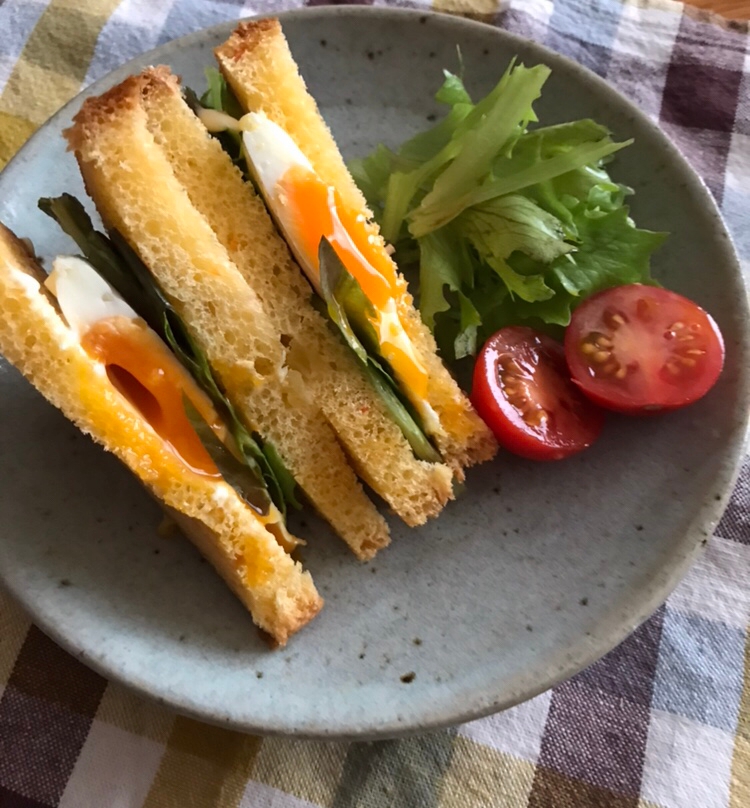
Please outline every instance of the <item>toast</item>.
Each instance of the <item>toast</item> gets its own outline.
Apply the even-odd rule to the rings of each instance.
[[[317,406],[300,373],[287,365],[287,350],[253,290],[248,285],[201,213],[195,208],[149,128],[143,98],[148,79],[135,75],[101,96],[88,99],[65,134],[79,164],[86,188],[108,229],[115,229],[140,256],[207,356],[220,384],[248,427],[272,443],[310,501],[360,558],[366,558],[389,541],[387,524],[363,490],[333,432]]]

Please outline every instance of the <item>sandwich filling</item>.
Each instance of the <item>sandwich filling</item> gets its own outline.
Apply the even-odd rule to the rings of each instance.
[[[61,313],[73,337],[91,359],[99,363],[113,387],[184,465],[186,474],[194,474],[213,479],[224,489],[223,475],[217,463],[216,443],[220,443],[236,463],[240,462],[235,442],[210,399],[162,340],[137,313],[97,272],[90,264],[78,257],[58,257],[44,286],[57,301]],[[287,531],[282,514],[269,498],[258,499],[246,491],[242,498],[258,521],[289,551],[301,542]],[[209,432],[214,439],[206,439]]]
[[[58,257],[45,285],[56,298],[65,319],[88,355],[103,365],[111,383],[139,413],[170,448],[193,472],[210,477],[220,477],[218,470],[188,419],[183,403],[183,395],[189,400],[221,440],[226,438],[226,431],[210,401],[161,340],[123,299],[82,259],[74,257]]]
[[[308,160],[285,131],[261,113],[248,113],[239,121],[244,149],[251,171],[271,211],[308,279],[317,291],[321,293],[319,246],[322,239],[327,240],[348,272],[357,282],[372,309],[372,315],[367,318],[375,333],[378,353],[389,365],[404,393],[419,415],[426,432],[431,435],[440,434],[441,428],[437,415],[427,402],[428,374],[401,322],[396,303],[399,293],[396,272],[383,244],[368,232],[364,215],[343,205],[336,189],[325,185]]]

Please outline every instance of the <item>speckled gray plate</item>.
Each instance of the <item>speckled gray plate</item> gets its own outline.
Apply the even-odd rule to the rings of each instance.
[[[456,66],[456,44],[460,44],[471,91],[486,92],[515,53],[527,63],[546,62],[554,69],[537,110],[545,124],[590,115],[637,143],[619,156],[613,174],[638,190],[632,210],[640,225],[674,234],[655,259],[656,274],[666,285],[695,299],[715,315],[727,340],[727,366],[716,388],[698,405],[671,416],[642,421],[613,418],[596,447],[562,465],[538,465],[506,456],[469,474],[467,494],[428,527],[408,531],[392,519],[393,545],[368,566],[362,566],[312,517],[301,529],[311,539],[305,560],[327,602],[324,612],[282,651],[268,652],[241,606],[185,540],[157,538],[158,511],[123,468],[81,436],[8,366],[0,366],[0,574],[42,628],[84,661],[102,672],[193,716],[247,730],[317,736],[386,736],[470,719],[525,700],[579,670],[613,647],[666,597],[710,534],[726,502],[742,450],[748,395],[748,313],[742,280],[727,235],[706,190],[670,144],[638,111],[591,74],[542,48],[481,24],[410,12],[340,7],[283,14],[284,27],[306,79],[347,156],[362,155],[381,140],[393,145],[425,126],[427,116],[439,111],[431,99],[444,66]],[[82,191],[74,161],[65,152],[60,134],[83,99],[78,97],[38,132],[0,176],[0,220],[32,239],[43,256],[72,248],[35,206],[38,196]],[[100,92],[145,64],[166,62],[199,89],[214,46],[230,32],[226,24],[161,47],[108,76],[83,94]]]

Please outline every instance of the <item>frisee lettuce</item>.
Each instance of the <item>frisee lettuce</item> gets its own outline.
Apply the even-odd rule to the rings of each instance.
[[[58,223],[63,231],[75,241],[87,261],[100,274],[170,347],[177,358],[209,397],[232,434],[246,473],[233,473],[233,480],[242,479],[247,483],[244,498],[260,513],[267,514],[272,500],[285,516],[288,504],[299,509],[300,505],[295,496],[294,481],[274,447],[246,428],[229,400],[220,388],[205,354],[192,337],[187,326],[168,301],[148,269],[137,254],[116,230],[108,236],[96,230],[80,201],[68,193],[59,197],[39,199],[38,207]],[[203,441],[212,458],[216,452]],[[236,483],[226,480],[234,488]]]
[[[351,171],[381,226],[385,238],[394,244],[397,259],[404,270],[419,268],[414,282],[422,317],[434,333],[442,355],[450,361],[473,355],[486,338],[505,325],[523,323],[559,334],[579,302],[601,289],[628,283],[653,283],[649,271],[650,256],[667,235],[636,228],[623,201],[633,190],[611,180],[605,165],[613,155],[633,141],[614,142],[606,128],[590,119],[530,128],[537,120],[533,107],[550,72],[544,65],[528,68],[513,61],[490,93],[474,104],[461,78],[447,71],[435,99],[451,108],[442,120],[394,150],[380,144],[370,156],[352,163]]]

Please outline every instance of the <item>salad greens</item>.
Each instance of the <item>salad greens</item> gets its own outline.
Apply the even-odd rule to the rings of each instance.
[[[218,452],[203,429],[195,428],[226,481],[251,505],[260,513],[267,514],[272,500],[284,516],[288,505],[299,508],[293,478],[272,445],[246,429],[233,406],[219,386],[205,354],[192,337],[184,322],[171,305],[141,259],[116,230],[109,237],[96,230],[80,201],[67,193],[59,197],[39,199],[39,208],[57,222],[66,234],[74,240],[89,263],[100,274],[170,347],[179,360],[209,397],[232,434],[241,459],[242,472],[227,463],[217,461]],[[188,416],[195,426],[196,420],[191,408],[185,407]],[[224,468],[231,470],[229,477],[224,475]]]
[[[480,101],[473,103],[460,77],[447,71],[435,100],[451,107],[444,119],[392,151],[381,144],[367,157],[349,166],[404,270],[418,266],[417,294],[422,318],[433,331],[443,356],[451,361],[475,354],[486,338],[506,324],[525,324],[557,334],[569,323],[572,309],[582,300],[601,289],[628,283],[651,283],[649,257],[668,235],[635,228],[624,200],[632,190],[611,180],[605,166],[613,154],[633,141],[614,142],[606,128],[589,119],[530,129],[538,121],[533,108],[551,71],[542,64],[529,68],[512,61],[497,85]]]
[[[429,462],[441,462],[440,455],[429,441],[419,423],[417,415],[386,368],[381,358],[376,359],[378,343],[371,321],[375,319],[375,311],[356,280],[348,271],[329,242],[324,237],[319,244],[319,261],[321,290],[328,314],[358,359],[366,375],[380,397],[392,418],[401,429],[417,458]]]

